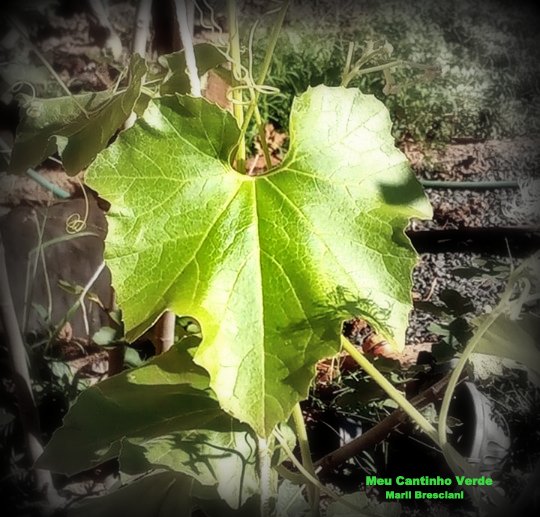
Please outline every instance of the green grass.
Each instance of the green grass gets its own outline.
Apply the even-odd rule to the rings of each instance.
[[[379,2],[369,1],[336,3],[299,0],[292,4],[274,56],[274,62],[266,83],[280,88],[281,94],[264,97],[262,104],[263,115],[284,128],[287,124],[287,116],[293,97],[310,86],[320,84],[339,85],[349,43],[353,40],[360,51],[368,40],[382,43],[387,40],[394,48],[391,58],[371,61],[367,66],[384,63],[391,59],[401,59],[438,67],[440,73],[430,78],[423,71],[409,67],[397,69],[393,74],[399,90],[395,95],[384,95],[384,75],[380,72],[363,76],[350,84],[383,100],[391,111],[396,138],[443,142],[458,138],[499,138],[540,133],[540,38],[537,31],[538,15],[522,6],[518,8],[506,1],[483,1],[476,3],[466,0],[445,3],[421,0],[409,2]],[[255,71],[264,54],[267,31],[272,17],[264,17],[258,30],[254,52]],[[246,30],[251,21],[262,13],[258,6],[245,10]]]

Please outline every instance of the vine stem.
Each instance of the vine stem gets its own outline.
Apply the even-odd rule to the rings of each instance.
[[[447,443],[447,420],[450,407],[454,392],[462,372],[467,362],[474,350],[491,326],[499,317],[503,312],[502,304],[499,304],[489,315],[478,328],[474,335],[465,348],[449,380],[448,387],[442,402],[439,416],[438,435],[440,445],[443,446]]]
[[[436,429],[388,380],[377,370],[365,356],[361,353],[342,335],[341,340],[342,346],[349,354],[373,379],[403,410],[434,442],[438,444],[438,437]]]
[[[439,418],[438,436],[441,447],[447,445],[447,421],[450,406],[457,383],[466,364],[472,354],[486,333],[495,322],[506,310],[514,291],[514,287],[519,277],[529,265],[529,260],[520,265],[510,276],[506,289],[499,303],[491,313],[486,318],[478,328],[464,350],[449,380],[448,387],[442,402]]]
[[[156,354],[161,354],[168,351],[173,346],[175,334],[176,316],[173,311],[167,310],[161,316],[155,325],[154,334],[155,340],[154,345],[156,349]]]
[[[187,71],[190,83],[191,95],[195,97],[201,97],[201,86],[196,63],[193,45],[192,31],[190,27],[187,5],[185,0],[175,0],[176,13],[180,35],[186,58]],[[160,354],[169,350],[174,344],[176,318],[174,311],[166,310],[159,319],[154,330],[156,353]],[[146,3],[146,0],[142,0],[139,6],[141,10],[146,10],[146,5],[141,5]],[[150,10],[151,1],[147,9]]]
[[[302,463],[307,472],[308,472],[315,478],[317,477],[314,466],[312,461],[307,432],[300,404],[298,402],[293,409],[292,415],[300,448]],[[308,487],[308,497],[311,507],[311,513],[313,517],[319,517],[319,508],[320,490],[316,484],[310,484]]]
[[[233,89],[232,93],[233,97],[233,113],[239,127],[243,127],[245,121],[244,116],[243,99],[242,88],[234,88],[238,86],[241,75],[241,64],[240,41],[236,0],[227,0],[227,8],[229,28],[229,40],[233,81]],[[238,146],[236,154],[236,167],[239,172],[245,173],[246,150],[245,139],[242,135],[238,142]]]
[[[285,17],[289,4],[288,0],[284,2],[279,11],[276,22],[273,27],[272,30],[260,73],[257,82],[259,85],[263,84],[269,71],[272,59],[277,42]],[[257,104],[259,96],[259,92],[255,91],[245,116],[241,129],[240,139],[243,141],[251,119],[257,108]]]
[[[351,509],[356,511],[363,517],[380,517],[380,514],[377,515],[367,510],[363,507],[356,505],[341,497],[321,483],[318,479],[311,474],[294,455],[283,436],[275,429],[273,434],[279,443],[289,459],[293,463],[300,473],[306,480],[319,488],[321,492],[322,492],[332,499]],[[295,480],[297,479],[297,474],[291,472],[287,473],[282,477],[289,477]],[[286,468],[278,468],[278,472],[284,472]]]
[[[351,356],[373,379],[430,438],[441,450],[450,468],[458,475],[464,475],[468,477],[473,477],[477,475],[464,458],[447,441],[441,442],[439,434],[432,424],[371,364],[371,362],[362,354],[342,335],[341,340],[343,347]],[[507,506],[507,501],[492,487],[463,486],[477,505],[483,505],[484,503],[479,493],[489,494],[496,501],[499,506]],[[452,396],[451,376],[445,396],[450,402]],[[446,429],[445,415],[439,417],[439,429]],[[457,369],[453,372],[456,385],[461,372],[456,374]]]
[[[398,408],[377,424],[367,430],[357,437],[319,459],[314,465],[316,467],[321,467],[323,471],[327,471],[332,468],[340,465],[369,447],[373,446],[386,438],[392,431],[396,429],[407,420],[407,416],[402,410]],[[422,409],[430,403],[432,403],[443,397],[451,374],[447,375],[418,395],[412,398],[410,402],[418,409]]]
[[[66,313],[49,338],[46,347],[46,351],[51,347],[54,340],[59,334],[62,328],[68,323],[79,308],[84,305],[86,296],[87,296],[90,290],[97,280],[105,268],[105,262],[102,261],[84,286],[76,300]]]
[[[342,74],[342,82],[346,76],[347,77],[348,73],[350,72],[355,46],[354,42],[349,42],[348,51],[346,59],[346,61]]]
[[[265,127],[259,115],[258,118],[259,120],[257,121],[259,137],[267,170],[272,169],[272,164],[270,152],[268,146],[266,139],[266,134]]]
[[[447,461],[453,470],[458,470],[466,475],[473,476],[471,468],[458,452],[448,443],[440,444],[438,433],[434,426],[392,385],[371,363],[362,353],[360,353],[342,334],[341,339],[342,346],[351,356],[373,379],[401,408],[428,436],[436,445],[440,447]],[[446,391],[446,395],[450,392]]]
[[[434,68],[432,65],[425,65],[407,61],[403,60],[396,60],[387,63],[366,68],[362,69],[355,66],[343,79],[341,85],[346,88],[350,82],[354,79],[362,75],[376,72],[398,67],[403,67],[407,66],[423,70],[430,70]]]
[[[136,25],[132,42],[132,50],[133,54],[137,54],[144,59],[146,58],[146,52],[147,44],[150,32],[151,14],[151,10],[152,0],[139,0],[137,7],[136,18]],[[130,129],[136,123],[137,115],[133,110],[124,124],[124,130]]]

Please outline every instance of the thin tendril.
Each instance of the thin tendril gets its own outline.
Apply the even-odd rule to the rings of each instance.
[[[24,86],[28,86],[30,89],[32,93],[31,94],[31,100],[34,100],[37,96],[36,90],[34,86],[34,85],[29,82],[25,81],[18,81],[14,83],[13,83],[10,89],[10,90],[12,94],[19,94]]]
[[[82,219],[79,213],[74,213],[69,216],[66,220],[65,226],[66,232],[71,235],[78,233],[86,229],[89,215],[89,202],[87,194],[85,189],[79,177],[76,177],[82,190],[85,202],[85,213]]]
[[[206,0],[202,0],[203,3],[208,10],[209,12],[210,17],[210,21],[213,26],[217,32],[218,34],[218,39],[221,45],[226,45],[226,42],[223,36],[223,31],[221,27],[217,22],[215,18],[215,14],[214,9],[210,6]]]

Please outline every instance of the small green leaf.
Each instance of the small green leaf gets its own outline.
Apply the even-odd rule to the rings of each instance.
[[[88,172],[87,183],[111,203],[106,255],[124,317],[127,337],[132,340],[146,330],[167,309],[193,316],[201,325],[203,339],[194,359],[210,373],[211,385],[224,409],[237,418],[250,424],[260,436],[268,436],[276,424],[287,419],[295,403],[306,397],[317,360],[337,352],[342,321],[353,313],[360,316],[397,348],[402,348],[411,304],[411,272],[417,257],[404,231],[411,217],[430,217],[430,207],[403,154],[394,147],[388,111],[380,101],[357,90],[319,86],[296,98],[291,114],[290,149],[282,165],[265,176],[251,177],[237,173],[228,163],[240,132],[232,115],[203,100],[186,96],[168,97],[150,104],[141,120],[100,155]]]
[[[174,94],[184,94],[189,93],[191,88],[188,74],[186,70],[187,66],[185,56],[185,52],[182,50],[171,54],[160,56],[158,60],[161,65],[169,70],[160,88],[161,95]],[[194,46],[195,58],[199,75],[202,76],[210,70],[226,62],[227,60],[223,53],[218,50],[214,45],[207,43],[203,43]]]
[[[457,341],[465,346],[472,336],[471,328],[468,322],[465,318],[460,317],[453,320],[453,321],[448,324],[448,329],[450,336],[454,337]]]
[[[437,363],[442,363],[450,360],[455,357],[456,352],[455,348],[445,341],[441,341],[436,343],[432,346],[432,353]]]
[[[428,301],[414,301],[414,308],[420,311],[427,312],[437,317],[442,318],[446,313],[442,308],[432,302]]]
[[[445,304],[447,308],[449,313],[455,316],[461,316],[468,313],[474,311],[474,305],[470,299],[462,295],[458,291],[451,289],[443,289],[439,295],[440,300]]]
[[[138,352],[134,349],[126,345],[124,352],[124,363],[127,367],[132,368],[140,367],[144,364],[144,360],[142,360]]]
[[[96,344],[100,346],[105,346],[110,345],[116,342],[122,338],[122,334],[121,329],[104,326],[99,329],[92,337],[92,341]]]
[[[76,174],[86,167],[95,159],[96,155],[106,147],[112,137],[121,127],[133,110],[140,93],[143,77],[146,71],[145,61],[139,56],[134,54],[129,65],[130,81],[126,89],[116,94],[109,91],[76,95],[49,99],[40,99],[24,96],[26,103],[18,129],[11,157],[10,172],[21,173],[41,162],[57,151],[61,157],[64,167],[69,174]]]

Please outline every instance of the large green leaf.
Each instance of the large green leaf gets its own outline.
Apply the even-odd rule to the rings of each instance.
[[[65,418],[63,427],[56,431],[38,462],[42,466],[70,475],[92,467],[119,455],[122,469],[129,474],[143,473],[156,468],[166,468],[189,475],[205,486],[216,486],[219,495],[232,507],[237,507],[258,490],[258,483],[255,463],[256,449],[254,436],[246,425],[238,423],[222,411],[209,387],[208,373],[194,364],[190,354],[177,346],[144,366],[121,374],[104,381],[82,393]]]
[[[388,110],[378,100],[357,90],[319,86],[297,98],[291,112],[289,153],[281,166],[265,176],[251,177],[237,173],[228,162],[240,130],[230,114],[201,99],[177,96],[151,104],[142,119],[99,156],[88,172],[87,183],[111,203],[106,253],[129,339],[141,334],[166,309],[198,318],[204,337],[194,359],[210,372],[211,384],[223,408],[242,421],[248,422],[260,436],[267,436],[278,422],[287,419],[295,402],[306,397],[316,361],[337,351],[342,319],[358,313],[398,348],[402,347],[411,303],[411,270],[417,258],[403,231],[411,216],[428,217],[432,212],[402,153],[394,147]]]
[[[108,91],[47,99],[42,99],[26,97],[22,118],[19,125],[11,157],[10,172],[21,173],[38,164],[57,151],[60,155],[64,166],[68,174],[76,174],[89,165],[100,151],[104,149],[112,137],[122,126],[133,110],[139,96],[146,67],[144,59],[134,54],[129,67],[130,80],[127,88],[117,93]]]
[[[204,371],[193,364],[188,354],[176,348],[139,368],[125,372],[104,381],[84,391],[65,417],[63,426],[55,432],[44,453],[39,460],[39,464],[69,475],[88,469],[118,455],[122,439],[126,437],[148,439],[174,431],[195,429],[199,426],[216,423],[226,428],[229,418],[224,419],[216,400],[210,396],[207,389],[208,381]]]

